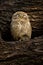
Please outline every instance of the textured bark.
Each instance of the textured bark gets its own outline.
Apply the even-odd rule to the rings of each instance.
[[[29,65],[27,64],[33,65],[31,64],[35,65],[34,64],[36,65],[41,63],[41,65],[43,64],[43,0],[1,0],[0,7],[0,65]],[[32,39],[28,41],[14,41],[10,31],[10,26],[11,20],[13,13],[17,12],[15,11],[22,11],[26,12],[29,16],[32,27]]]

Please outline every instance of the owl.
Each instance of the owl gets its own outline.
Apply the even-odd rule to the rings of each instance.
[[[11,27],[11,33],[14,39],[19,40],[24,40],[28,39],[28,41],[31,37],[32,31],[32,29],[29,17],[27,14],[27,13],[21,11],[17,11],[19,12],[15,12],[12,16]]]

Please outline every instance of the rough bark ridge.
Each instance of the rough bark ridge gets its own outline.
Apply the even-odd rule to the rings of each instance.
[[[41,63],[41,65],[43,65],[43,0],[1,0],[0,3],[0,65],[29,65],[27,64],[33,65],[31,64],[36,65]],[[17,11],[22,11],[27,12],[28,16],[29,15],[32,27],[32,33],[33,31],[32,35],[32,39],[29,41],[14,41],[10,31],[10,26],[12,15],[15,11],[16,12]]]

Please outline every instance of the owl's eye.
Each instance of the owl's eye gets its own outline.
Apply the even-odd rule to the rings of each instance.
[[[27,19],[27,16],[25,15],[22,17],[25,19]]]
[[[20,15],[17,14],[13,15],[13,19],[17,19],[19,16]]]
[[[19,16],[17,13],[16,17],[18,18]]]

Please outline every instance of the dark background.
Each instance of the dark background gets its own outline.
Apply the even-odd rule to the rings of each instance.
[[[28,64],[32,65],[36,65],[38,64],[41,65],[39,64],[43,65],[43,0],[0,0],[0,65],[30,65]],[[13,13],[17,12],[18,11],[22,11],[26,12],[29,16],[32,27],[32,36],[31,40],[27,42],[26,40],[26,42],[20,41],[22,42],[16,41],[15,42],[11,34],[10,30],[10,26],[11,20]]]

